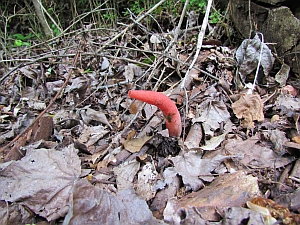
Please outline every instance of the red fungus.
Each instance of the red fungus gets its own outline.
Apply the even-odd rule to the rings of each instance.
[[[182,127],[181,122],[181,118],[178,110],[174,102],[168,97],[164,94],[160,92],[151,91],[143,90],[130,90],[128,93],[129,97],[132,98],[137,99],[156,106],[162,111],[166,119],[166,126],[169,131],[169,135],[172,136],[178,137],[181,135]]]

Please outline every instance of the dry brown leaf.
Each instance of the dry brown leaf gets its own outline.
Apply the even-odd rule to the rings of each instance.
[[[300,136],[296,136],[291,139],[296,143],[300,144]]]
[[[194,152],[189,152],[182,156],[176,156],[169,159],[174,163],[174,169],[182,178],[183,182],[187,188],[196,191],[203,187],[203,183],[202,180],[209,181],[211,182],[214,178],[211,173],[217,167],[226,159],[230,158],[230,156],[217,155],[213,158],[208,159],[202,159],[202,156]]]
[[[177,174],[172,167],[169,167],[164,170],[163,175],[164,179],[163,181],[159,180],[156,186],[157,188],[161,190],[162,191],[158,191],[153,200],[150,207],[151,211],[152,211],[154,216],[159,219],[163,219],[162,218],[163,211],[167,203],[168,199],[174,197],[179,190],[181,182]]]
[[[130,225],[141,224],[154,224],[152,225],[165,224],[161,221],[159,221],[154,218],[146,202],[138,196],[136,194],[133,189],[125,189],[118,192],[116,196],[104,190],[97,188],[91,184],[85,179],[83,179],[76,182],[74,186],[72,200],[72,204],[63,224],[71,224],[69,225],[85,224],[93,225],[100,224],[126,224]]]
[[[226,125],[230,120],[230,115],[228,111],[226,106],[223,101],[220,101],[209,98],[202,102],[198,107],[198,111],[196,114],[202,116],[196,118],[192,120],[194,122],[192,123],[198,122],[202,122],[202,124],[205,135],[208,135],[213,136],[215,130],[220,128],[220,124],[223,123]]]
[[[285,166],[293,161],[293,157],[281,157],[276,154],[272,149],[265,147],[259,146],[261,145],[256,144],[259,140],[258,136],[254,136],[244,141],[240,139],[229,139],[227,144],[225,146],[225,150],[234,155],[238,155],[243,158],[238,162],[250,167],[257,168],[277,168]]]
[[[100,125],[98,126],[93,126],[91,127],[85,126],[82,132],[82,133],[78,139],[78,141],[84,144],[88,147],[93,145],[101,138],[106,134],[109,132],[106,128]]]
[[[187,148],[189,150],[195,149],[199,149],[199,145],[203,136],[202,128],[200,123],[194,123],[191,127],[191,128],[185,140],[184,144]]]
[[[215,150],[221,143],[225,138],[226,136],[226,134],[224,134],[214,137],[213,136],[210,140],[206,141],[205,140],[205,145],[200,147],[201,149],[206,150]]]
[[[150,104],[146,104],[144,108],[145,116],[146,116],[146,120],[149,120],[157,110],[159,108],[155,106]]]
[[[254,122],[255,120],[259,121],[263,121],[264,120],[263,107],[263,103],[259,95],[255,94],[251,95],[241,95],[241,96],[238,101],[237,101],[232,104],[232,108],[237,118],[242,119],[243,119],[242,123],[241,125],[245,128],[254,128]]]
[[[20,161],[11,161],[5,164],[0,164],[0,176],[1,182],[0,195],[0,199],[9,202],[18,202],[29,208],[35,213],[45,218],[49,221],[65,216],[69,207],[69,203],[70,191],[74,185],[74,181],[79,178],[81,171],[81,162],[74,147],[70,145],[60,151],[53,149],[41,149],[27,150],[26,156],[24,156]]]
[[[133,180],[136,174],[140,168],[140,163],[136,161],[131,161],[133,162],[127,162],[123,163],[117,167],[113,168],[114,174],[117,176],[116,181],[118,189],[119,190],[121,190],[129,187],[133,187]]]
[[[125,65],[124,77],[125,75],[126,81],[132,82],[131,81],[133,80],[134,76],[138,76],[142,75],[143,72],[141,67],[138,66],[134,64],[130,63],[126,66]]]
[[[140,138],[135,138],[128,140],[125,141],[124,144],[125,149],[132,153],[134,153],[140,151],[140,150],[144,145],[145,144],[153,137],[151,136],[144,136]]]
[[[298,91],[291,85],[287,85],[285,86],[281,89],[282,93],[287,94],[289,94],[295,97],[298,95]]]
[[[216,217],[216,211],[227,207],[240,206],[244,205],[246,201],[253,197],[260,195],[260,191],[257,183],[257,179],[251,175],[246,175],[246,172],[240,171],[235,173],[222,175],[214,180],[209,186],[205,186],[202,190],[189,194],[178,200],[174,198],[170,199],[168,202],[164,212],[164,219],[172,224],[172,222],[177,221],[177,222],[182,221],[182,217],[179,215],[183,215],[189,216],[189,209],[193,209],[196,208],[197,212],[201,215],[203,219],[216,221],[216,219],[221,219]],[[183,219],[187,219],[186,217]]]
[[[300,108],[300,99],[298,98],[293,97],[292,95],[288,95],[280,94],[277,98],[276,102],[275,103],[276,107],[274,108],[282,110],[280,111],[281,115],[286,115],[290,117],[296,112],[299,112]]]
[[[267,133],[269,133],[270,140],[272,143],[274,147],[274,151],[279,155],[281,156],[282,155],[286,152],[285,149],[284,144],[288,141],[289,141],[286,137],[286,135],[284,131],[281,131],[277,129],[273,130],[271,130]]]
[[[290,70],[290,66],[286,65],[288,64],[283,63],[280,69],[275,76],[275,79],[280,85],[281,88],[283,86],[286,85],[286,82],[288,78]]]
[[[162,122],[162,118],[157,116],[153,116],[153,117],[147,124],[144,128],[138,135],[138,137],[143,137],[150,133],[150,132],[154,130],[152,129],[158,127]]]
[[[111,129],[112,129],[112,127],[108,121],[105,114],[102,112],[94,110],[88,107],[86,107],[80,111],[80,116],[81,114],[82,119],[86,124],[90,124],[91,121],[95,121],[100,122],[106,125]]]

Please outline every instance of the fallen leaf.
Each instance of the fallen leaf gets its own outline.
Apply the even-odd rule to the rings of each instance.
[[[93,127],[84,126],[84,128],[81,135],[79,136],[78,141],[84,144],[88,147],[93,145],[101,138],[106,134],[109,132],[106,128],[100,125],[98,126],[91,126]]]
[[[300,99],[298,98],[294,98],[293,96],[289,95],[280,94],[277,98],[276,102],[275,103],[275,109],[279,109],[281,110],[280,114],[283,115],[287,115],[288,117],[292,117],[294,113],[299,112],[300,110]]]
[[[140,131],[137,137],[143,137],[149,134],[150,133],[162,123],[162,118],[157,116],[153,116],[151,119],[144,128],[141,132]]]
[[[234,139],[229,139],[225,147],[225,148],[230,154],[237,155],[241,156],[243,158],[238,162],[253,168],[277,168],[282,167],[290,163],[294,160],[293,157],[279,157],[272,149],[265,147],[259,146],[261,145],[256,144],[259,140],[258,136],[254,136],[246,140]]]
[[[103,71],[109,68],[110,64],[109,60],[105,57],[102,58],[101,71]]]
[[[9,203],[4,201],[0,201],[0,224],[7,225],[11,225],[28,224],[32,224],[32,216],[30,212],[23,206],[19,204],[15,203]]]
[[[210,140],[206,141],[205,140],[205,145],[200,147],[201,149],[206,150],[215,150],[221,143],[225,138],[226,136],[226,134],[222,134],[222,135],[214,137],[213,136]]]
[[[211,159],[202,159],[201,155],[191,151],[181,156],[176,156],[169,159],[174,163],[174,168],[177,173],[181,176],[184,184],[189,188],[189,187],[194,191],[198,191],[203,185],[202,180],[208,181],[212,181],[214,178],[211,173],[217,166],[226,159],[231,157],[227,156],[218,155]]]
[[[224,215],[223,224],[243,224],[243,221],[247,221],[248,224],[262,225],[266,225],[266,224],[261,213],[248,209],[240,207],[231,207],[224,210]]]
[[[126,81],[131,82],[133,80],[134,76],[141,76],[143,72],[141,67],[138,66],[134,64],[130,63],[125,67],[124,75],[126,79]]]
[[[272,68],[275,59],[272,55],[271,51],[268,46],[264,43],[262,43],[257,34],[256,34],[254,38],[252,39],[248,39],[244,40],[236,52],[236,57],[239,67],[239,73],[243,81],[245,81],[247,75],[251,73],[256,69],[258,65],[258,64],[259,59],[261,64],[259,64],[263,67],[263,71],[265,75],[266,76],[267,76]],[[261,49],[261,45],[262,47],[262,52]]]
[[[287,141],[289,141],[286,137],[286,136],[285,132],[281,131],[277,129],[273,130],[269,130],[269,134],[270,140],[272,143],[274,147],[274,151],[279,155],[281,156],[282,155],[287,152],[286,151],[284,145]]]
[[[168,200],[173,197],[178,193],[181,183],[181,182],[175,171],[173,167],[169,167],[164,170],[163,175],[164,180],[158,180],[157,184],[156,185],[156,189],[159,190],[156,194],[151,203],[150,208],[156,218],[161,219],[163,215],[163,211],[166,205]]]
[[[159,107],[150,104],[146,104],[144,108],[145,116],[146,116],[146,120],[149,120],[157,110],[158,108]]]
[[[95,121],[100,122],[106,125],[111,129],[112,129],[112,127],[108,121],[105,114],[99,111],[94,110],[88,107],[83,108],[85,109],[80,110],[80,114],[82,118],[82,119],[86,124],[90,124],[91,121]]]
[[[286,82],[289,76],[290,68],[287,64],[283,63],[280,69],[275,76],[275,80],[279,83],[281,87],[286,85]]]
[[[297,88],[296,90],[292,85],[287,85],[285,86],[281,89],[281,92],[284,94],[288,94],[294,97],[296,97],[298,94]]]
[[[155,169],[154,165],[151,163],[147,162],[146,165],[143,166],[142,171],[141,170],[138,174],[138,180],[135,186],[136,193],[144,199],[148,201],[154,197],[156,193],[156,189],[155,189],[157,177],[158,175],[157,171]]]
[[[1,188],[0,189],[0,199],[11,202],[17,202],[29,208],[35,213],[45,218],[49,221],[65,216],[69,207],[69,197],[74,181],[78,179],[81,172],[81,161],[77,155],[77,151],[73,146],[69,146],[59,151],[52,149],[42,149],[28,150],[25,156],[20,161],[11,161],[0,165]]]
[[[142,136],[144,137],[129,139],[131,140],[126,140],[124,143],[124,145],[125,149],[132,153],[140,151],[140,149],[153,137],[151,136]]]
[[[213,136],[215,130],[220,128],[220,124],[223,122],[226,124],[228,121],[229,123],[230,115],[228,111],[224,102],[210,99],[207,99],[201,103],[198,107],[198,111],[197,114],[202,116],[196,118],[192,120],[193,123],[200,122],[204,123],[203,124],[204,133],[207,135]]]
[[[140,168],[140,163],[136,161],[131,161],[133,162],[125,162],[120,165],[117,167],[113,168],[114,173],[116,176],[116,181],[118,189],[118,190],[122,190],[129,187],[133,187],[133,181],[135,176]]]
[[[208,220],[215,220],[220,219],[216,211],[224,209],[228,207],[241,206],[245,204],[247,200],[260,195],[260,191],[258,186],[257,179],[251,175],[246,175],[246,172],[240,171],[235,173],[222,175],[214,180],[211,184],[196,192],[193,192],[183,197],[179,200],[175,198],[171,198],[168,202],[166,207],[164,211],[164,220],[172,224],[175,220],[178,225],[183,219],[180,215],[187,215],[183,218],[186,219],[190,214],[188,213],[194,209],[200,214],[203,219]]]
[[[203,135],[202,128],[200,123],[194,123],[191,127],[189,132],[184,142],[184,144],[187,148],[189,150],[195,150],[199,149],[199,145],[203,137]]]
[[[164,224],[163,222],[155,219],[152,215],[145,200],[136,195],[133,189],[125,189],[118,192],[116,196],[104,190],[102,190],[92,185],[85,179],[83,179],[75,183],[73,190],[72,203],[69,211],[64,221],[63,225],[73,225],[86,224],[90,225],[107,224],[113,224],[117,225],[126,224],[130,225],[143,224]]]
[[[263,107],[263,103],[259,95],[253,94],[255,95],[241,95],[241,97],[237,101],[232,104],[232,108],[237,118],[242,119],[243,119],[242,124],[243,128],[254,128],[254,122],[252,122],[256,120],[258,121],[262,121],[264,120]]]

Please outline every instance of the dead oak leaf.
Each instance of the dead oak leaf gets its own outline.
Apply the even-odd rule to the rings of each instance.
[[[243,119],[242,124],[243,128],[254,128],[254,122],[252,122],[256,120],[258,121],[262,121],[264,120],[263,107],[263,103],[259,95],[255,94],[254,95],[250,94],[252,95],[241,95],[241,97],[237,101],[232,104],[232,108],[237,118],[242,119]]]

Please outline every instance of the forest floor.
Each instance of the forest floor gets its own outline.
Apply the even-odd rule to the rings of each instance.
[[[289,75],[289,67],[276,61],[267,45],[261,42],[258,36],[243,41],[238,45],[225,45],[216,39],[225,32],[220,24],[210,26],[204,42],[200,26],[184,29],[180,32],[152,31],[141,20],[115,30],[93,30],[88,27],[60,40],[54,40],[27,47],[15,48],[4,63],[13,62],[14,68],[2,68],[0,95],[1,122],[0,205],[0,224],[208,224],[271,224],[276,221],[280,224],[299,224],[300,198],[300,154],[299,117],[300,108],[299,91],[295,78]],[[181,116],[182,130],[180,137],[170,137],[165,124],[170,118],[164,116],[161,110],[155,106],[130,98],[127,93],[131,90],[150,90],[164,93],[175,103]]]

